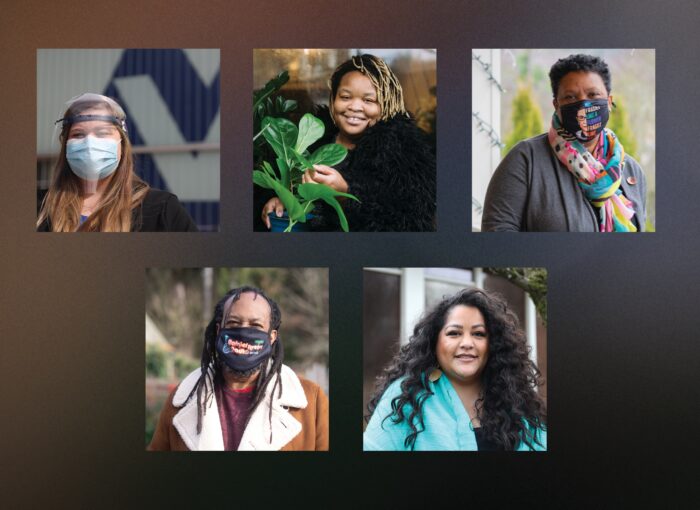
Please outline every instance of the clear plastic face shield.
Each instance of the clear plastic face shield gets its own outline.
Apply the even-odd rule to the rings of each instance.
[[[95,193],[99,182],[110,177],[118,167],[121,157],[121,149],[122,133],[126,133],[125,111],[113,100],[100,94],[84,93],[68,101],[65,116],[56,121],[56,125],[61,131],[60,138],[65,141],[67,162],[74,174],[82,180],[84,194]]]

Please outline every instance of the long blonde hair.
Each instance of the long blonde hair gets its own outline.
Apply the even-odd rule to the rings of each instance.
[[[66,144],[72,123],[64,121],[59,139],[61,143],[59,158],[54,169],[52,183],[43,201],[37,222],[37,228],[45,221],[50,221],[51,231],[58,232],[92,231],[113,232],[129,232],[132,227],[132,211],[142,203],[149,188],[147,184],[134,173],[132,148],[124,126],[125,114],[119,105],[107,97],[94,94],[85,95],[88,99],[77,98],[69,106],[64,115],[64,120],[91,109],[103,109],[120,121],[116,126],[121,136],[121,157],[117,167],[94,210],[84,222],[80,225],[80,214],[83,200],[81,196],[82,183],[80,178],[73,173],[66,158]]]

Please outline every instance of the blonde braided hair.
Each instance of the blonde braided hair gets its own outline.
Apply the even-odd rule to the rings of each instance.
[[[330,100],[329,100],[331,116],[334,116],[333,104],[342,77],[350,71],[359,71],[368,78],[376,90],[378,103],[381,111],[380,120],[385,121],[399,115],[410,117],[405,107],[402,87],[397,77],[383,59],[369,54],[364,54],[359,56],[355,56],[339,65],[332,74],[328,82],[330,90]]]

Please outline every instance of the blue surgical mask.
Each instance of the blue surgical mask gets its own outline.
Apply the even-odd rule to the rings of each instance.
[[[76,175],[82,179],[90,181],[94,181],[106,178],[114,172],[117,167],[119,162],[118,153],[118,141],[111,138],[99,138],[92,136],[87,136],[83,139],[69,140],[66,144],[66,158],[71,169]]]

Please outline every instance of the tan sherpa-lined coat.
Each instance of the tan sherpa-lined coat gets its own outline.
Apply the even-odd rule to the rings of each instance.
[[[266,390],[266,396],[251,415],[241,440],[238,450],[275,450],[290,451],[309,450],[313,451],[328,450],[329,438],[328,399],[319,386],[312,382],[297,376],[289,367],[283,365],[281,371],[282,393],[280,398],[276,389],[272,401],[272,424],[269,420],[271,396],[274,380],[270,381]],[[201,434],[197,434],[197,413],[196,394],[187,402],[187,398],[194,387],[200,375],[200,370],[195,370],[187,376],[168,398],[161,413],[153,438],[147,449],[154,451],[223,450],[224,446],[216,396],[212,398],[203,417]]]

